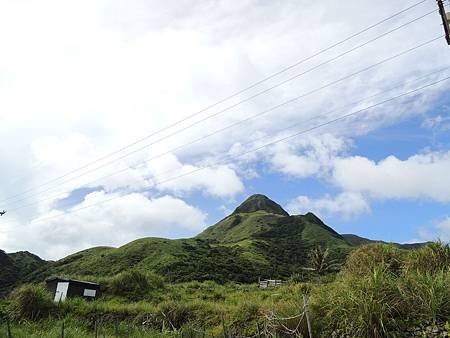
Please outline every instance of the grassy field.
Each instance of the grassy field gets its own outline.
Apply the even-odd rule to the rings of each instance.
[[[294,274],[289,283],[276,288],[260,289],[255,285],[230,283],[221,285],[211,281],[170,284],[157,275],[134,270],[109,278],[96,278],[104,287],[104,296],[100,299],[89,302],[79,299],[72,299],[58,305],[54,304],[42,286],[36,285],[23,286],[1,303],[0,312],[3,319],[0,329],[0,337],[6,336],[6,317],[11,323],[13,337],[57,337],[60,333],[63,320],[65,324],[65,337],[93,337],[95,325],[99,334],[108,337],[180,337],[182,333],[187,337],[223,337],[223,332],[230,337],[248,337],[260,335],[264,337],[282,337],[307,336],[306,321],[303,315],[303,295],[307,293],[310,303],[310,316],[315,337],[431,337],[448,334],[450,314],[450,248],[442,243],[434,243],[420,249],[407,251],[389,245],[373,244],[360,247],[351,253],[339,274]],[[312,278],[314,283],[303,282]]]

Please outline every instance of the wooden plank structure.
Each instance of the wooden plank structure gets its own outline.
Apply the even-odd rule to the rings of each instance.
[[[285,283],[283,280],[273,279],[262,279],[258,278],[258,287],[261,288],[276,287],[284,284]]]

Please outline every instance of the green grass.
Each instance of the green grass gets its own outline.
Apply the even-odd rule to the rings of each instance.
[[[417,327],[421,330],[430,325],[435,325],[443,329],[450,317],[450,262],[447,257],[448,245],[437,243],[414,251],[405,251],[389,245],[370,244],[352,252],[348,258],[345,266],[335,279],[332,275],[317,275],[314,283],[303,284],[303,277],[296,273],[291,279],[291,283],[276,288],[258,289],[255,284],[217,283],[210,281],[199,282],[195,281],[174,284],[166,282],[155,288],[154,274],[144,275],[139,271],[120,274],[115,277],[103,277],[104,292],[102,298],[91,302],[80,299],[71,299],[59,305],[52,304],[50,297],[39,287],[27,286],[15,292],[8,301],[0,302],[0,318],[9,317],[17,337],[56,337],[61,327],[62,320],[66,322],[67,336],[92,336],[94,320],[108,336],[114,337],[116,331],[129,332],[129,337],[168,337],[194,329],[218,337],[223,333],[222,318],[227,332],[234,336],[251,336],[257,334],[259,329],[267,328],[273,335],[296,329],[304,334],[306,328],[304,318],[294,317],[303,311],[303,292],[308,291],[311,307],[311,317],[315,335],[325,337],[344,335],[355,337],[399,337],[408,329]],[[434,260],[431,264],[418,264],[430,260],[432,256]]]
[[[257,281],[258,277],[267,277],[288,278],[293,272],[298,272],[307,265],[308,252],[317,245],[328,247],[333,258],[341,262],[352,248],[342,237],[312,214],[301,216],[288,216],[263,210],[246,213],[235,213],[207,229],[195,238],[172,240],[160,238],[145,238],[134,241],[118,248],[98,247],[82,251],[64,258],[30,274],[27,281],[41,281],[50,275],[67,276],[76,275],[81,279],[103,276],[109,277],[131,269],[146,273],[152,271],[163,276],[170,282],[202,281],[211,280],[221,283],[231,281],[248,283]],[[277,209],[277,206],[269,205],[268,210]]]

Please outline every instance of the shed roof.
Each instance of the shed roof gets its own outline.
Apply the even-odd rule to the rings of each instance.
[[[50,278],[45,279],[46,283],[57,281],[58,282],[73,282],[78,283],[87,284],[95,286],[99,286],[99,284],[97,283],[87,281],[83,281],[74,279],[71,279],[59,277],[50,277]]]

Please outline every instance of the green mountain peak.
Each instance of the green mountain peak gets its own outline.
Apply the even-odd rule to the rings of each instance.
[[[284,216],[289,216],[289,214],[278,204],[270,199],[266,196],[261,194],[254,194],[248,198],[239,206],[235,210],[232,214],[245,213],[250,213],[258,211],[265,211],[269,213],[276,214]]]

